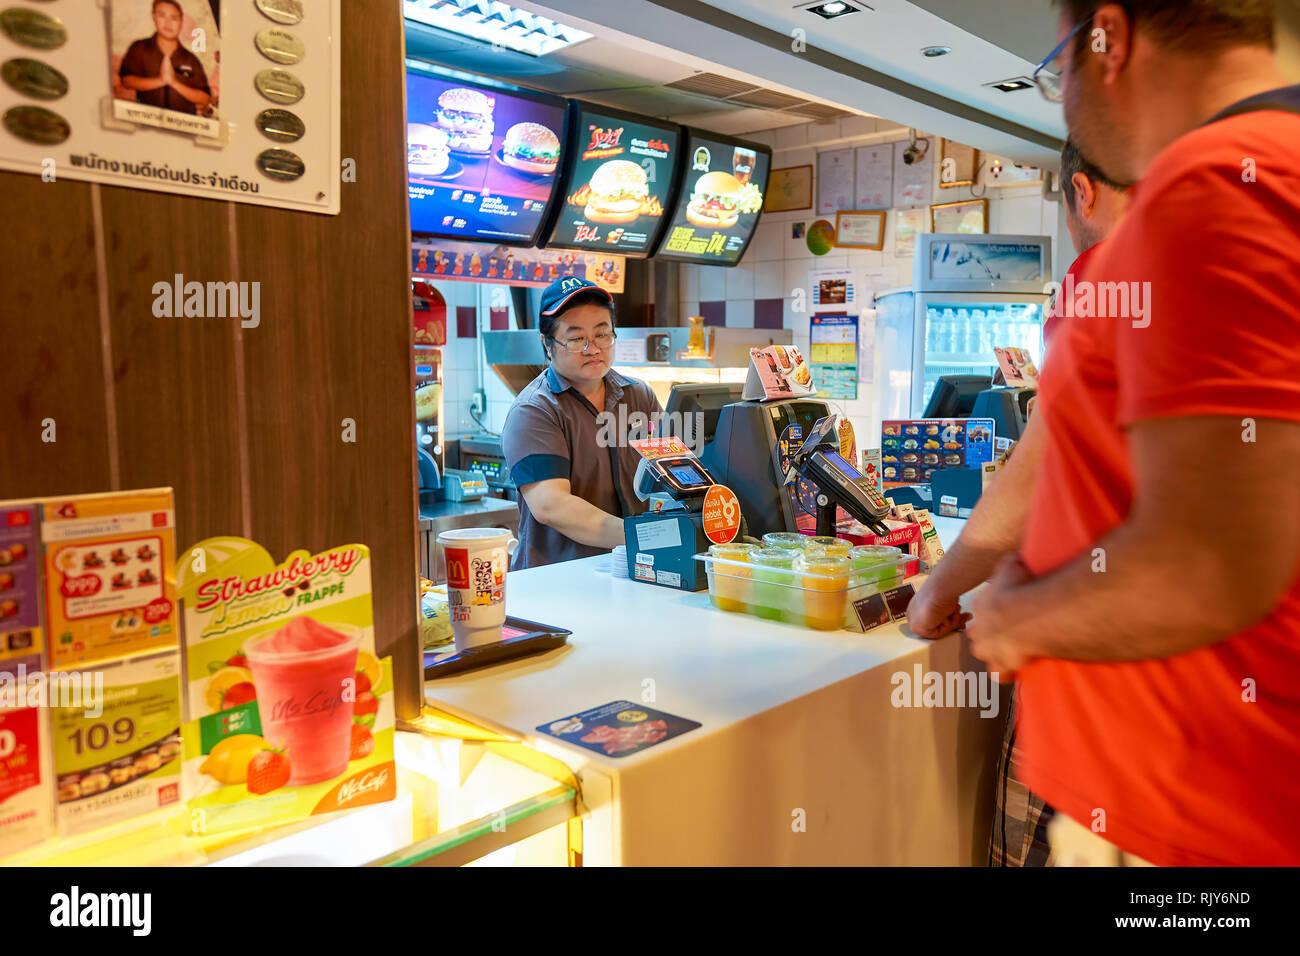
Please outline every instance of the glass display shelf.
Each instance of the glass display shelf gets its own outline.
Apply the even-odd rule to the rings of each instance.
[[[566,766],[520,743],[426,707],[424,715],[394,733],[398,797],[393,801],[326,814],[274,827],[266,826],[210,836],[184,835],[177,823],[191,814],[183,804],[79,836],[49,839],[40,845],[0,859],[0,866],[182,866],[311,865],[332,866],[581,865],[581,835],[579,787]]]

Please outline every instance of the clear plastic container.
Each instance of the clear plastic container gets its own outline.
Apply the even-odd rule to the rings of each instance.
[[[806,546],[809,540],[808,536],[795,532],[774,532],[763,535],[763,548],[776,548],[802,551]]]
[[[892,559],[883,554],[875,556],[876,563],[855,570],[851,558],[833,554],[803,553],[787,548],[767,548],[750,551],[747,555],[701,554],[695,557],[706,565],[710,599],[719,609],[746,612],[762,618],[819,630],[851,629],[862,630],[852,604],[879,590],[896,585],[902,580],[907,564],[916,558],[897,549],[877,549],[894,552]]]

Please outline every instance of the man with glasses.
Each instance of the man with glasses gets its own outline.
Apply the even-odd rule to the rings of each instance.
[[[607,292],[586,279],[570,276],[555,280],[543,291],[538,326],[549,367],[518,394],[507,416],[502,435],[506,463],[521,493],[519,543],[511,562],[514,570],[596,555],[624,543],[623,518],[645,511],[632,486],[640,455],[627,444],[627,437],[645,436],[663,409],[648,384],[616,373],[611,368],[616,331],[613,300]],[[617,432],[624,421],[630,426],[631,436]]]
[[[1054,359],[1044,364],[1035,419],[1042,455],[1018,557],[1004,557],[988,584],[973,596],[967,632],[977,657],[1018,680],[1018,745],[1025,782],[1058,811],[1049,829],[1055,860],[1065,865],[1300,865],[1300,545],[1300,168],[1300,87],[1286,87],[1272,59],[1274,6],[1266,0],[1063,0],[1058,47],[1034,74],[1045,96],[1063,102],[1071,139],[1113,182],[1134,182],[1128,212],[1079,277],[1074,316],[1053,339]]]

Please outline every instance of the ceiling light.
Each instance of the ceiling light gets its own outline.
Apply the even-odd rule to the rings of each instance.
[[[990,87],[1000,92],[1008,93],[1033,88],[1034,84],[1028,77],[1017,77],[991,83],[985,85]]]
[[[951,47],[940,45],[923,47],[920,52],[924,56],[930,58],[940,57],[951,53]]]
[[[403,0],[404,17],[451,33],[536,56],[546,55],[591,38],[591,34],[559,24],[552,20],[517,9],[495,0]]]
[[[829,0],[804,8],[825,19],[831,19],[858,12],[869,7],[856,6],[843,0]]]

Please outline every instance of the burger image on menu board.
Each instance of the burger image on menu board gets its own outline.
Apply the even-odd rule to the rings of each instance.
[[[649,199],[649,189],[645,172],[639,164],[625,160],[610,160],[597,168],[590,180],[588,201],[583,216],[590,222],[614,224],[631,223],[640,216],[644,203]]]
[[[694,225],[709,228],[726,229],[737,224],[739,217],[738,202],[743,186],[732,174],[722,171],[704,173],[697,181],[686,214],[687,220]]]
[[[435,126],[424,124],[408,124],[407,131],[408,163],[408,171],[415,174],[438,175],[446,171],[450,162],[448,134]]]
[[[458,152],[474,154],[486,154],[491,151],[494,128],[494,100],[480,91],[466,88],[454,88],[444,91],[439,97],[437,118],[439,127],[448,134],[450,149]]]
[[[534,122],[522,122],[510,127],[504,140],[501,152],[501,160],[503,164],[529,173],[542,175],[553,173],[556,169],[559,161],[560,147],[557,135],[547,127]]]

